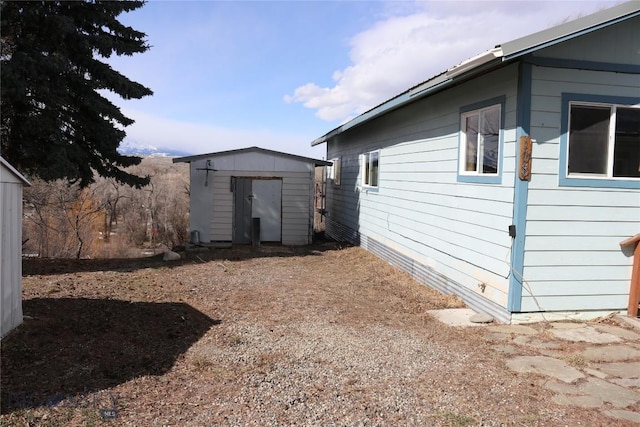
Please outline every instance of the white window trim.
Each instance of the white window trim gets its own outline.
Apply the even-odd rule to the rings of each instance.
[[[460,176],[496,177],[500,175],[500,166],[502,159],[502,146],[501,142],[502,134],[502,105],[499,103],[472,110],[460,114],[460,136],[459,159],[458,172]],[[500,122],[498,128],[498,154],[496,168],[496,172],[492,173],[488,173],[482,172],[482,158],[481,153],[483,153],[482,146],[482,141],[478,141],[478,146],[476,163],[477,167],[477,171],[466,171],[466,164],[467,139],[466,126],[466,118],[475,115],[479,115],[478,128],[482,128],[480,121],[481,113],[493,109],[497,109]]]
[[[625,108],[640,109],[640,105],[628,105],[615,103],[580,101],[570,101],[568,109],[567,128],[565,155],[566,161],[564,166],[564,170],[566,179],[592,179],[597,180],[638,181],[640,178],[630,177],[613,176],[615,141],[615,136],[616,114],[618,108]],[[573,106],[597,107],[610,108],[610,114],[607,154],[607,174],[587,173],[569,173],[569,154],[571,142],[570,140],[571,118],[571,110]]]
[[[331,179],[333,185],[340,186],[341,180],[341,157],[337,157],[330,160],[332,163],[332,165],[328,167],[328,178]]]
[[[361,156],[362,173],[361,182],[362,187],[367,188],[379,188],[380,180],[380,150],[373,150],[363,153]],[[371,158],[371,154],[376,154],[378,159],[377,180],[377,185],[371,185],[366,183],[366,177],[367,157]]]

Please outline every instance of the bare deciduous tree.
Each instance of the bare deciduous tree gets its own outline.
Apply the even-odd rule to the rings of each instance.
[[[25,234],[32,250],[45,257],[78,258],[88,255],[90,245],[96,236],[98,226],[104,213],[101,205],[90,188],[83,189],[77,185],[70,185],[63,181],[46,182],[41,180],[32,180],[32,187],[27,187],[24,194],[25,204]]]
[[[186,244],[188,237],[188,169],[181,164],[172,164],[169,159],[144,159],[141,165],[130,168],[131,173],[151,176],[149,185],[140,189],[119,183],[111,178],[97,178],[95,183],[85,189],[60,181],[48,182],[33,179],[32,186],[25,189],[25,216],[23,225],[26,242],[25,251],[36,253],[42,257],[120,257],[138,254],[141,247],[157,249],[170,248]]]

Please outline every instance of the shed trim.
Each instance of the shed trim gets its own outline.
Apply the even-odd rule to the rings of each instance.
[[[188,163],[198,160],[208,158],[247,153],[256,152],[264,154],[273,155],[286,158],[293,159],[308,163],[312,163],[316,166],[330,166],[333,164],[327,161],[291,154],[273,150],[266,149],[255,146],[252,147],[216,152],[176,158],[172,159],[173,163],[183,162]]]
[[[9,169],[18,179],[22,181],[23,184],[27,186],[31,186],[31,183],[19,172],[9,163],[1,156],[0,157],[0,163]]]

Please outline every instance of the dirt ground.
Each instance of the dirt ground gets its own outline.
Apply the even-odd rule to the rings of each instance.
[[[480,328],[451,328],[427,315],[426,310],[463,306],[456,298],[436,293],[361,249],[326,242],[303,248],[272,247],[223,249],[189,253],[180,261],[163,263],[161,256],[140,259],[90,260],[24,260],[24,324],[2,342],[2,410],[0,425],[58,426],[113,425],[153,426],[274,425],[423,425],[446,426],[506,425],[513,426],[619,426],[596,410],[555,405],[550,402],[551,392],[537,386],[535,374],[517,374],[505,367],[504,356],[493,349]]]

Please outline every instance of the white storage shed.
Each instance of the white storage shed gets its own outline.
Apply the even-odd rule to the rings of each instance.
[[[22,270],[22,203],[23,185],[30,185],[27,179],[8,163],[4,158],[0,157],[0,261],[1,325],[1,337],[3,338],[23,322],[22,305],[22,288],[21,284]]]
[[[173,162],[190,162],[190,228],[192,242],[204,245],[217,244],[247,244],[259,237],[255,233],[259,231],[260,242],[277,242],[286,245],[304,245],[312,242],[314,209],[314,183],[316,166],[329,166],[330,162],[255,147],[176,158]]]

